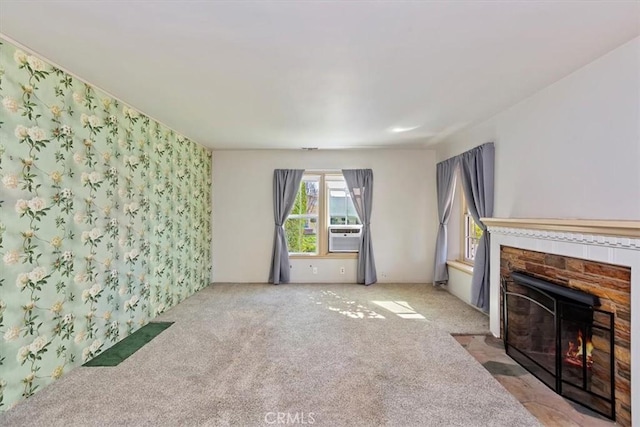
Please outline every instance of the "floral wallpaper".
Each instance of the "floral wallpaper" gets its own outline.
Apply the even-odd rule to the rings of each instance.
[[[0,252],[2,256],[0,286],[0,410],[7,409],[103,351],[147,323],[151,319],[210,283],[211,152],[155,121],[0,38],[0,196]]]

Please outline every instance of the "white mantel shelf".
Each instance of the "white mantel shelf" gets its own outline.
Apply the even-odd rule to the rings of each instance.
[[[544,230],[560,232],[592,234],[594,235],[609,236],[635,237],[640,238],[640,221],[608,220],[561,219],[499,218],[481,218],[481,220],[486,226],[491,227],[537,230]]]

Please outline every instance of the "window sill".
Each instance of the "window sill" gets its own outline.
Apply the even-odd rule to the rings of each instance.
[[[450,267],[468,274],[471,275],[473,274],[473,266],[463,262],[454,260],[450,260],[446,262],[449,267]]]
[[[317,255],[315,254],[304,255],[298,254],[290,254],[289,259],[331,259],[358,259],[358,253],[330,253],[328,254]]]

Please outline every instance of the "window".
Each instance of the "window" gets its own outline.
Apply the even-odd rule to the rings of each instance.
[[[341,174],[323,173],[304,173],[298,193],[291,213],[287,219],[284,226],[290,255],[320,256],[337,255],[329,253],[329,227],[336,226],[357,227],[361,224],[344,178]]]
[[[329,225],[362,225],[357,214],[346,183],[342,176],[325,176],[326,190],[328,197]]]
[[[305,174],[300,184],[300,188],[296,197],[292,210],[285,223],[285,231],[287,238],[289,253],[304,254],[318,254],[318,248],[319,203],[321,175],[307,175]]]
[[[472,264],[474,263],[476,251],[480,239],[482,235],[482,229],[477,225],[469,212],[467,203],[463,193],[462,198],[463,228],[463,261]]]

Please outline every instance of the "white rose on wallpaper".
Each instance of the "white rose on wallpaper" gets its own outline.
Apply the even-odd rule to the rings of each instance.
[[[126,117],[129,117],[133,119],[137,118],[139,116],[139,112],[131,108],[125,106],[124,108],[123,106],[123,112]]]
[[[94,115],[92,115],[88,117],[88,122],[91,127],[97,127],[101,126],[101,121],[99,117]]]
[[[4,340],[8,342],[14,341],[19,338],[21,330],[19,326],[14,326],[7,329],[7,330],[4,335]]]
[[[121,296],[123,296],[127,294],[127,288],[125,287],[120,287],[118,291],[118,294]]]
[[[133,295],[130,300],[130,304],[131,306],[135,306],[139,301],[139,296],[137,295]]]
[[[85,159],[84,153],[80,152],[75,152],[73,155],[73,159],[76,164],[81,165],[84,163]]]
[[[19,252],[15,250],[11,250],[11,251],[6,252],[4,256],[3,255],[3,260],[6,265],[14,265],[18,263],[20,259],[20,254]]]
[[[58,118],[61,114],[62,112],[61,108],[57,105],[53,105],[50,107],[50,111],[54,117]]]
[[[82,125],[86,126],[89,122],[89,116],[87,114],[83,113],[82,113],[80,117],[80,122],[81,120]]]
[[[36,283],[44,279],[47,275],[46,270],[42,267],[36,267],[36,268],[29,273],[28,272],[28,277],[31,282]]]
[[[64,367],[60,365],[59,365],[52,371],[51,378],[55,380],[59,379],[63,374]]]
[[[29,349],[31,353],[36,354],[44,348],[48,342],[47,338],[44,336],[39,336],[29,345]]]
[[[82,358],[86,363],[90,357],[90,351],[88,347],[86,348],[84,348],[82,352]]]
[[[28,128],[22,125],[17,125],[14,131],[14,135],[19,139],[22,140],[26,138],[29,134],[28,133]]]
[[[90,295],[90,294],[88,289],[84,289],[82,293],[82,301],[85,302],[89,299]]]
[[[73,260],[73,253],[70,251],[66,251],[62,254],[62,258],[65,262],[69,262]]]
[[[155,148],[156,150],[156,152],[160,153],[160,154],[164,152],[165,148],[165,146],[164,145],[160,143],[161,144],[157,144]]]
[[[89,174],[88,179],[92,184],[97,184],[101,182],[102,182],[102,177],[100,173],[96,171],[94,171]]]
[[[26,53],[21,50],[17,49],[14,53],[13,57],[15,62],[20,65],[24,65],[27,61],[28,57]]]
[[[16,282],[16,286],[21,290],[25,288],[29,281],[29,277],[27,273],[20,273],[17,277]]]
[[[89,231],[83,231],[81,234],[81,239],[82,243],[84,243],[88,242],[90,238],[90,234]]]
[[[83,184],[87,184],[89,181],[89,173],[85,172],[82,172],[81,175],[81,183]]]
[[[117,279],[118,277],[118,271],[114,269],[110,271],[110,275],[112,279]]]
[[[12,174],[7,174],[9,175],[5,175],[2,179],[3,186],[7,189],[15,189],[18,187],[19,181],[18,177],[16,175]]]
[[[74,339],[74,341],[77,345],[78,344],[84,341],[86,335],[84,331],[81,331],[77,333]]]
[[[46,135],[45,131],[40,128],[36,126],[29,128],[27,132],[28,132],[29,137],[34,141],[41,141],[46,139]]]
[[[125,259],[129,261],[133,261],[137,258],[139,254],[138,250],[134,248],[130,252],[126,253],[125,254]]]
[[[29,202],[23,199],[18,199],[15,205],[15,211],[20,214],[22,214],[26,212],[29,208],[28,203]]]
[[[139,162],[139,161],[138,157],[134,156],[130,156],[124,161],[131,166],[136,166]]]
[[[95,298],[101,291],[102,293],[102,288],[100,284],[99,283],[95,283],[89,290],[90,295]]]
[[[77,284],[82,284],[86,282],[87,280],[87,276],[86,272],[78,272],[74,277],[74,282]]]
[[[74,92],[72,96],[74,101],[79,104],[83,103],[84,99],[84,95],[79,94],[81,93],[75,92]]]
[[[111,153],[109,152],[105,152],[103,153],[102,154],[103,160],[106,160],[104,161],[109,162],[111,158]]]
[[[57,314],[61,312],[63,309],[63,302],[61,301],[57,301],[51,306],[50,310],[53,314]]]
[[[102,342],[99,340],[94,340],[92,344],[91,344],[89,348],[92,354],[98,351],[102,345]]]
[[[72,134],[72,130],[70,126],[66,125],[63,125],[61,128],[61,130],[62,134],[68,136]]]
[[[23,92],[27,94],[32,94],[33,92],[33,86],[29,85],[23,85],[22,88]]]
[[[62,242],[62,238],[58,236],[54,236],[51,240],[50,243],[54,248],[58,248],[61,246]]]
[[[94,228],[90,231],[89,235],[90,239],[95,241],[95,240],[99,239],[102,235],[102,231],[98,228]]]
[[[85,222],[86,217],[84,213],[80,211],[79,211],[74,214],[74,222],[77,224],[81,224]]]
[[[29,347],[27,346],[22,346],[18,351],[17,356],[16,358],[18,362],[22,363],[26,360],[30,353]]]
[[[28,201],[28,206],[30,210],[34,212],[38,212],[43,210],[47,207],[46,206],[45,200],[39,197],[35,197]]]
[[[13,113],[17,112],[19,107],[18,102],[13,98],[8,96],[3,98],[2,103],[4,108],[8,111],[12,113]]]
[[[33,238],[35,235],[35,233],[33,229],[29,229],[25,231],[21,234],[26,238]]]
[[[32,55],[31,55],[27,57],[27,61],[32,70],[37,71],[44,71],[46,70],[46,66],[44,62],[38,58]]]
[[[58,171],[54,171],[50,174],[50,178],[51,178],[53,182],[57,184],[61,182],[62,178],[62,173]]]

